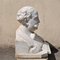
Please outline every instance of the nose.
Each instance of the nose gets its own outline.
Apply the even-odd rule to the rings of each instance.
[[[40,20],[38,18],[38,23],[40,23]]]
[[[40,23],[40,19],[38,18],[37,20],[39,21],[36,23]]]

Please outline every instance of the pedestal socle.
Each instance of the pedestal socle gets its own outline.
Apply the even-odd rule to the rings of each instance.
[[[16,59],[19,60],[49,60],[46,58],[44,59]]]

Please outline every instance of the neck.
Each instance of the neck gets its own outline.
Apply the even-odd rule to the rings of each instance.
[[[23,25],[20,25],[20,30],[25,33],[29,35],[32,33],[27,29],[28,28]]]

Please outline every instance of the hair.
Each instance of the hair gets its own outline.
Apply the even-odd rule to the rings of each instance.
[[[38,13],[33,7],[27,6],[25,7],[24,7],[18,10],[17,15],[17,20],[21,23],[25,25],[26,25],[27,22],[33,17],[34,17],[35,14],[39,15],[38,14]]]

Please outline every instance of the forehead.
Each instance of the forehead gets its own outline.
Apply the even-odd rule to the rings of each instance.
[[[32,17],[37,17],[38,16],[38,12],[37,11],[33,11],[32,13]]]

